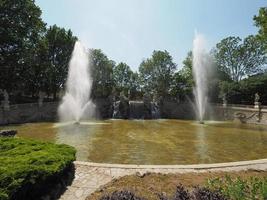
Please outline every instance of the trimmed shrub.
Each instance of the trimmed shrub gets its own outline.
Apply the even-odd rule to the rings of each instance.
[[[0,138],[0,200],[27,199],[27,200],[38,199],[43,196],[49,195],[49,191],[56,199],[59,194],[58,190],[59,186],[65,186],[72,180],[74,172],[73,162],[75,159],[75,154],[76,152],[74,148],[63,144],[56,144],[25,139],[17,138]]]

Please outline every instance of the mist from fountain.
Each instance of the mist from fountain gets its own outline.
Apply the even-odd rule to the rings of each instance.
[[[203,35],[196,33],[195,36],[193,43],[193,75],[195,83],[194,91],[196,112],[197,117],[200,123],[204,123],[204,118],[206,111],[208,100],[208,79],[210,71],[211,61],[210,57],[206,50],[206,41]]]
[[[89,62],[89,56],[87,51],[79,41],[76,41],[69,64],[68,75],[66,85],[66,89],[65,94],[60,105],[58,109],[58,113],[60,122],[73,121],[79,123],[80,120],[87,120],[93,117],[95,110],[95,106],[90,97],[92,85],[92,80],[90,67]]]

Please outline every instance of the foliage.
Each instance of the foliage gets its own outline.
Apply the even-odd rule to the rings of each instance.
[[[35,0],[1,0],[0,6],[0,91],[6,89],[10,96],[10,102],[12,103],[36,101],[36,97],[40,91],[45,92],[48,97],[53,97],[53,100],[57,100],[58,93],[63,89],[67,78],[68,64],[74,44],[77,39],[71,31],[54,25],[47,28],[41,17],[41,11],[39,7],[35,5]],[[180,71],[176,71],[176,65],[173,61],[172,56],[166,51],[153,51],[152,56],[141,63],[139,67],[139,72],[133,72],[126,63],[119,63],[117,66],[114,61],[110,60],[100,49],[91,49],[90,53],[93,83],[91,96],[94,98],[105,98],[113,94],[118,95],[122,91],[132,99],[142,98],[144,93],[149,93],[155,97],[170,97],[185,100],[187,96],[192,97],[194,82],[192,71],[192,51],[188,52],[187,56]],[[230,103],[241,103],[240,98],[245,102],[252,102],[254,93],[258,92],[262,97],[263,103],[266,98],[266,90],[264,86],[266,83],[266,76],[261,74],[266,70],[267,58],[267,7],[262,7],[253,19],[256,25],[259,29],[258,34],[254,36],[250,35],[242,40],[241,38],[232,36],[225,38],[218,43],[212,52],[216,62],[214,68],[216,76],[209,79],[209,97],[211,102],[219,102],[218,96],[226,92]]]
[[[114,83],[117,90],[119,90],[119,92],[123,91],[126,94],[130,88],[130,85],[133,72],[131,70],[129,66],[125,63],[119,63],[118,66],[117,64],[113,70],[113,73]]]
[[[179,99],[180,100],[185,100],[188,95],[189,97],[192,93],[193,87],[191,80],[192,79],[187,79],[180,71],[175,73],[174,73],[171,85],[170,91],[170,95]]]
[[[215,190],[211,190],[207,188],[203,187],[196,187],[193,192],[194,198],[193,196],[193,200],[209,200],[207,199],[212,200],[227,200],[227,198],[220,192]]]
[[[250,177],[250,179],[246,180],[239,178],[234,178],[234,179],[229,176],[225,176],[224,178],[217,178],[208,180],[208,187],[213,190],[215,190],[214,189],[219,191],[227,197],[233,200],[263,200],[267,198],[267,177],[260,178],[254,177]]]
[[[94,98],[107,97],[112,93],[113,83],[113,69],[115,65],[115,61],[109,60],[107,56],[99,49],[91,49],[90,51],[90,55],[91,67],[93,78],[92,93],[92,97]]]
[[[113,70],[113,75],[114,85],[116,89],[117,94],[115,95],[119,95],[121,91],[122,92],[126,95],[130,94],[130,98],[135,98],[140,90],[139,85],[139,78],[138,73],[133,72],[130,68],[126,63],[118,63]]]
[[[176,64],[174,63],[170,54],[166,51],[154,51],[151,58],[149,58],[145,60],[141,63],[139,68],[141,83],[143,87],[144,92],[151,92],[153,95],[166,97],[165,96],[169,95],[171,83],[172,82],[173,74],[176,68]]]
[[[255,25],[260,28],[259,29],[258,36],[261,41],[262,41],[265,46],[267,52],[267,7],[263,7],[259,9],[259,11],[258,16],[254,16]]]
[[[182,76],[187,80],[190,85],[193,85],[194,80],[193,79],[193,71],[192,73],[193,67],[193,56],[192,51],[189,51],[187,55],[187,56],[183,62],[183,67],[180,71],[181,76]]]
[[[183,185],[178,185],[173,196],[169,198],[165,195],[163,194],[159,194],[159,199],[162,200],[209,200],[207,199],[214,200],[226,200],[226,198],[219,192],[213,191],[206,188],[195,187],[192,192],[188,191]],[[114,192],[110,194],[104,195],[99,199],[101,200],[139,200],[143,199],[143,198],[136,196],[133,192],[126,190],[122,190],[124,191],[114,191]]]
[[[114,192],[110,195],[105,195],[100,198],[100,200],[142,200],[142,198],[136,196],[130,191],[125,190],[123,191],[116,191]]]
[[[67,167],[75,160],[75,149],[69,146],[61,144],[62,145],[57,145],[50,143],[45,143],[36,141],[17,138],[0,138],[0,199],[15,199],[17,193],[23,189],[25,193],[34,192],[30,190],[34,185],[46,180],[50,177],[60,173]]]
[[[39,7],[35,5],[33,0],[2,0],[0,4],[0,33],[1,37],[0,42],[0,88],[4,88],[8,91],[16,90],[24,86],[22,78],[23,71],[27,69],[28,66],[32,66],[32,56],[36,51],[36,47],[39,41],[39,37],[43,34],[45,29],[45,25],[41,18],[41,11]]]
[[[255,92],[259,94],[261,98],[260,101],[264,104],[266,104],[267,90],[267,86],[266,88],[267,82],[267,73],[264,73],[260,74],[254,75],[240,81],[239,83],[231,81],[221,81],[219,85],[220,91],[220,97],[221,97],[225,94],[227,98],[230,103],[236,103],[253,104],[255,95]]]
[[[52,93],[56,100],[56,95],[60,88],[62,88],[67,78],[68,65],[75,42],[77,38],[73,36],[71,30],[66,30],[55,25],[52,25],[47,31],[45,36],[45,40],[47,47],[47,59],[42,61],[48,64],[45,73],[46,93]]]
[[[255,74],[261,72],[261,71],[266,63],[267,59],[262,43],[254,36],[251,35],[245,38],[242,43],[241,38],[237,37],[229,37],[225,38],[219,42],[213,52],[216,61],[219,68],[230,76],[232,80],[238,82],[244,78],[245,76]]]

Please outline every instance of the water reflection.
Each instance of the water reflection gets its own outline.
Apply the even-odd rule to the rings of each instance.
[[[267,126],[236,124],[229,122],[208,122],[204,125],[198,124],[196,122],[183,120],[105,120],[101,121],[90,121],[79,124],[68,123],[66,124],[40,123],[26,124],[17,126],[1,127],[1,129],[14,128],[18,130],[18,136],[23,137],[68,144],[74,146],[77,150],[77,160],[97,162],[131,164],[184,164],[207,163],[226,162],[242,160],[258,159],[267,157]]]
[[[196,150],[196,156],[198,156],[200,160],[201,163],[210,163],[211,161],[211,159],[209,155],[209,141],[208,143],[206,137],[207,131],[206,133],[205,129],[207,125],[201,124],[200,124],[196,126],[196,130],[195,132],[197,141],[195,146]]]

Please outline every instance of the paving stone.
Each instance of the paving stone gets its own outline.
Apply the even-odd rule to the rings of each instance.
[[[75,197],[79,198],[83,195],[83,191],[84,192],[82,188],[80,188],[76,190],[75,193]]]

